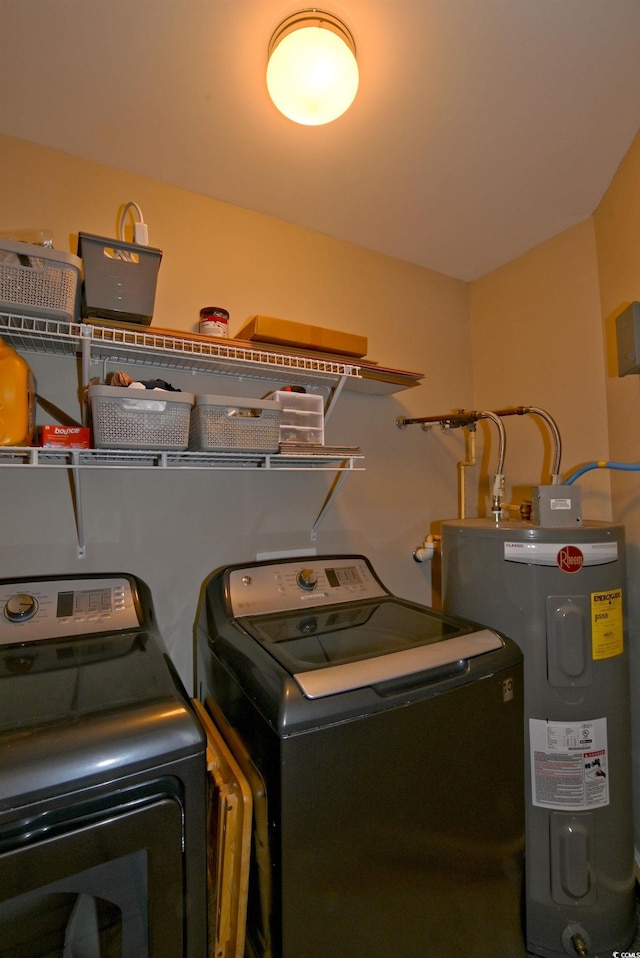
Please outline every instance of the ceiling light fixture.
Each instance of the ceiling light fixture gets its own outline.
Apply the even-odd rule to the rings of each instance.
[[[344,23],[332,14],[313,8],[294,14],[282,21],[271,37],[268,50],[267,87],[272,100],[280,112],[295,122],[305,125],[320,125],[333,121],[344,113],[354,100],[358,87],[359,73],[355,55],[355,43],[352,35]]]

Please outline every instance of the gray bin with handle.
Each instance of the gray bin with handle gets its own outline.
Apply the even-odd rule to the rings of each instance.
[[[158,273],[162,255],[162,250],[80,232],[78,236],[78,255],[82,258],[84,276],[82,300],[82,314],[85,319],[99,319],[146,325],[150,325],[153,315]]]

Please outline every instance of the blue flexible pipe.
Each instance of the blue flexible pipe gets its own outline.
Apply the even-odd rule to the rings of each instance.
[[[570,485],[578,478],[585,473],[594,469],[601,468],[626,471],[640,471],[640,463],[626,463],[610,461],[597,461],[585,465],[576,470],[569,478],[565,480],[565,485]]]

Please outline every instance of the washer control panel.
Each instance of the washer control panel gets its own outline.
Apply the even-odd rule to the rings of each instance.
[[[229,596],[234,616],[260,615],[310,607],[326,606],[389,595],[374,575],[368,562],[361,555],[323,558],[305,558],[282,562],[267,563],[229,570]]]
[[[0,645],[29,642],[55,638],[66,638],[93,633],[111,632],[139,628],[140,623],[131,583],[128,578],[120,576],[106,576],[62,579],[32,579],[19,582],[0,581]]]

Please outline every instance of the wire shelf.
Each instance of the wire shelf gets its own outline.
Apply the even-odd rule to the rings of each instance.
[[[331,398],[325,412],[325,421],[345,383],[362,383],[360,366],[326,359],[278,353],[244,344],[211,341],[119,327],[95,326],[42,317],[32,317],[0,311],[0,337],[18,350],[62,357],[82,357],[83,384],[89,381],[88,368],[91,364],[112,362],[227,375],[305,385],[329,387]],[[163,451],[130,449],[73,449],[42,447],[0,447],[0,467],[69,469],[73,482],[79,560],[86,555],[80,475],[86,470],[101,469],[211,470],[316,471],[332,472],[334,477],[329,493],[311,530],[312,541],[316,538],[317,528],[350,471],[364,471],[363,456],[358,447],[317,447],[308,453],[299,448],[276,453]]]
[[[285,376],[286,380],[298,384],[312,382],[333,386],[343,378],[360,378],[360,367],[352,364],[314,357],[280,353],[246,344],[226,343],[155,333],[147,329],[138,331],[127,328],[102,326],[7,313],[0,313],[0,336],[16,349],[49,355],[74,356],[88,348],[91,363],[106,362],[120,363],[268,380]]]
[[[16,466],[62,468],[91,468],[182,469],[195,470],[219,469],[236,470],[261,468],[276,471],[298,471],[306,469],[326,471],[363,471],[363,453],[325,454],[318,451],[307,456],[276,453],[220,452],[172,452],[129,449],[125,450],[71,449],[40,447],[8,447],[0,447],[0,466]]]

